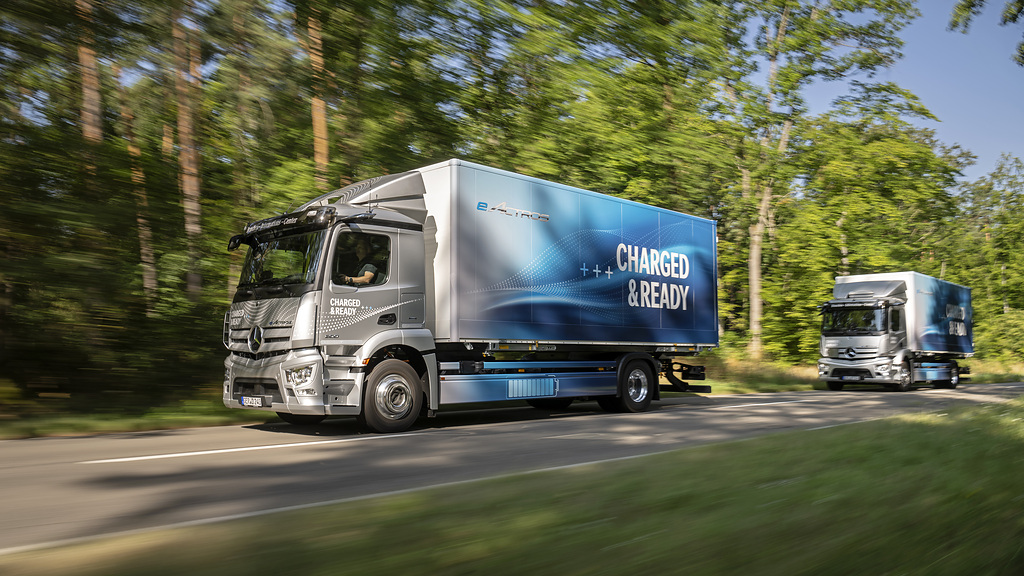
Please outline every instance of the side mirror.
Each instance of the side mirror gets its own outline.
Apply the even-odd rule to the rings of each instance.
[[[244,236],[242,235],[235,235],[229,240],[228,245],[228,250],[231,251],[237,249],[242,243]]]

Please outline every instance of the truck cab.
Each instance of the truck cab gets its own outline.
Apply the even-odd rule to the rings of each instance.
[[[329,415],[358,415],[360,411],[363,377],[373,366],[420,338],[426,349],[432,348],[432,338],[425,327],[422,227],[407,217],[387,210],[365,211],[334,206],[314,208],[251,224],[244,233],[232,239],[230,246],[248,245],[240,282],[225,320],[224,343],[230,352],[225,362],[224,404],[229,407],[259,409],[276,412],[286,421],[301,424],[314,423]],[[419,396],[422,390],[400,388],[385,396],[391,413],[400,415],[418,405],[396,391]]]
[[[838,292],[839,297],[821,305],[822,322],[820,346],[819,375],[825,375],[830,389],[841,390],[845,382],[892,384],[902,377],[899,373],[906,353],[907,334],[904,308],[905,300],[905,285],[899,281],[867,285],[847,285],[854,289]]]

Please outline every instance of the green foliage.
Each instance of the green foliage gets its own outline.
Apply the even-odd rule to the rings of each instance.
[[[981,12],[987,0],[959,0],[954,7],[950,18],[949,29],[962,31],[966,34],[972,22]],[[1018,0],[1007,0],[1000,14],[1000,24],[1005,25],[1019,22],[1024,16],[1024,1]],[[1019,65],[1024,66],[1024,40],[1017,45],[1013,59]]]
[[[945,146],[913,122],[933,116],[917,98],[893,83],[850,83],[851,92],[820,117],[807,117],[802,93],[813,80],[845,80],[886,67],[899,56],[901,30],[917,13],[910,1],[790,2],[574,2],[420,0],[401,3],[296,0],[290,3],[228,0],[194,4],[194,13],[179,20],[183,43],[172,38],[174,3],[104,1],[85,14],[68,0],[46,5],[16,0],[0,5],[0,247],[0,366],[26,403],[64,397],[68,405],[133,409],[192,393],[220,369],[220,321],[236,282],[240,258],[225,251],[225,241],[247,222],[290,210],[320,192],[313,157],[312,95],[323,95],[328,123],[328,182],[332,187],[457,156],[717,220],[719,239],[719,306],[725,347],[742,349],[751,335],[751,302],[764,302],[762,341],[770,358],[790,362],[814,362],[818,305],[837,274],[912,269],[974,287],[979,354],[995,358],[1020,359],[1017,311],[1024,309],[1024,265],[1017,257],[1024,242],[1024,168],[1009,156],[991,176],[958,188],[955,178],[968,153]],[[183,97],[195,111],[202,224],[197,242],[185,233],[178,125]],[[83,136],[84,53],[97,54],[100,141]],[[757,224],[763,224],[764,253],[753,263],[750,256]],[[748,281],[756,267],[764,288],[752,297]],[[310,43],[317,23],[324,43],[318,53]],[[183,57],[197,58],[190,73],[179,75]],[[188,289],[197,276],[203,280],[198,296]],[[323,58],[323,73],[314,73],[314,54]]]

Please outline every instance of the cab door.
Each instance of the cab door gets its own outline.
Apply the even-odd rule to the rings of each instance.
[[[900,306],[894,306],[889,309],[888,328],[888,347],[891,352],[895,352],[906,347],[907,343],[906,320],[904,307]]]
[[[394,253],[397,237],[392,233],[374,231],[350,225],[338,228],[331,240],[317,331],[318,341],[328,356],[351,356],[355,350],[376,333],[396,327],[398,322],[399,294]],[[365,282],[361,281],[372,268],[372,278]]]

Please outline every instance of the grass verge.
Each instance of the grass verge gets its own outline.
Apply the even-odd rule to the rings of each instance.
[[[219,396],[215,398],[206,395],[169,406],[157,407],[139,415],[124,415],[112,413],[92,414],[74,414],[62,413],[34,415],[24,417],[10,416],[0,419],[0,439],[11,439],[35,437],[81,435],[150,430],[155,430],[265,422],[276,419],[276,415],[266,412],[232,410],[224,407]]]
[[[220,576],[262,574],[340,575],[575,574],[777,574],[1020,574],[1024,569],[1024,485],[1024,398],[1007,403],[972,407],[695,448],[645,458],[524,475],[205,526],[148,533],[61,548],[0,557],[0,574],[146,575],[207,574]]]

